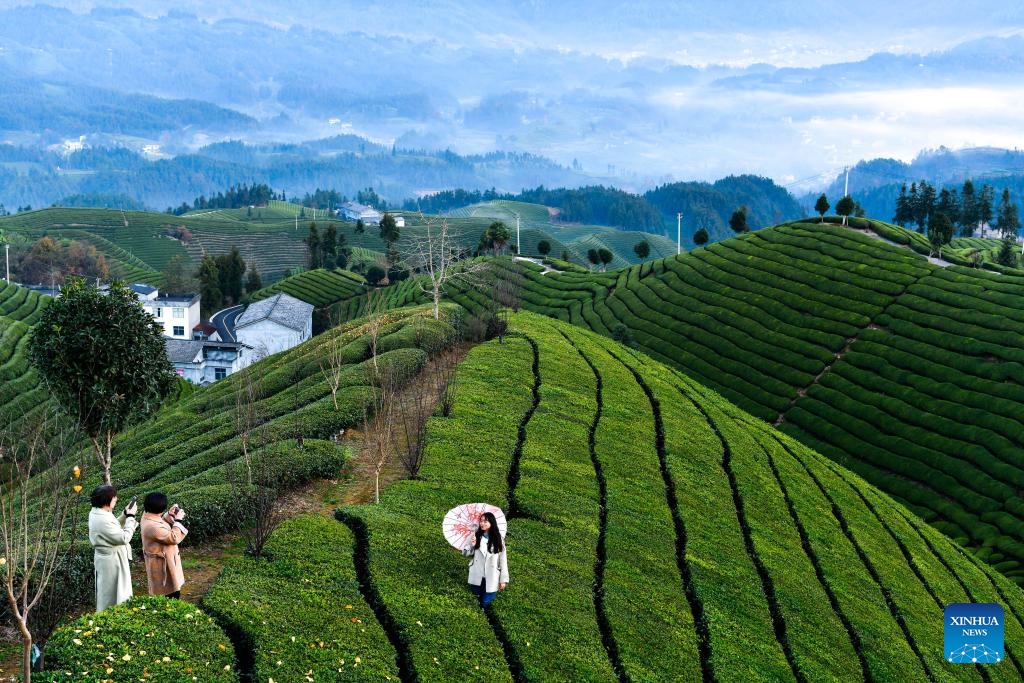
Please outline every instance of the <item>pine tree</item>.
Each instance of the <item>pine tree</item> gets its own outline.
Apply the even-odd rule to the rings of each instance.
[[[990,225],[994,216],[993,212],[994,208],[994,189],[987,184],[983,184],[981,192],[978,201],[978,220],[982,227],[982,237],[984,237],[984,231],[985,227]]]
[[[905,182],[901,185],[900,194],[897,198],[894,218],[892,222],[904,228],[912,219],[911,198],[907,193],[907,186]]]
[[[306,241],[308,252],[308,261],[309,269],[312,270],[321,267],[322,263],[321,242],[318,230],[315,222],[309,223],[309,232]]]
[[[964,183],[960,195],[960,199],[959,226],[961,235],[967,237],[973,236],[978,223],[978,216],[979,212],[978,199],[975,194],[973,182],[968,178]]]
[[[817,200],[813,209],[819,214],[821,218],[820,222],[823,222],[823,217],[830,207],[826,194],[822,193]]]

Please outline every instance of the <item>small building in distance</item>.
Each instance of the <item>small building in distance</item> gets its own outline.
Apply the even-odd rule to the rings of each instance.
[[[284,293],[280,293],[273,296],[251,304],[236,321],[235,334],[237,341],[253,349],[253,355],[246,364],[263,357],[286,350],[312,338],[312,317],[314,306]]]
[[[219,380],[245,367],[251,360],[252,349],[238,343],[203,340],[187,340],[165,338],[166,353],[177,375],[194,384],[206,385]]]
[[[374,208],[354,202],[347,202],[341,205],[340,211],[345,219],[352,220],[362,220],[364,224],[371,225],[378,225],[383,215]]]

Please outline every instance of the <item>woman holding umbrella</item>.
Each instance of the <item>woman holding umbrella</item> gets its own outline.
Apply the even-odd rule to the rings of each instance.
[[[509,576],[506,550],[494,512],[483,512],[479,518],[479,522],[474,541],[462,549],[464,556],[473,558],[469,566],[468,582],[472,591],[478,597],[481,607],[487,607],[494,599],[498,590],[504,590],[509,582]]]

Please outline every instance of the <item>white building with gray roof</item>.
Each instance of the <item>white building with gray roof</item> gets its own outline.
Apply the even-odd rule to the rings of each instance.
[[[280,293],[273,296],[251,304],[237,320],[235,327],[235,335],[238,342],[253,348],[253,355],[249,362],[293,347],[311,338],[312,334],[312,317],[314,306],[284,293]]]

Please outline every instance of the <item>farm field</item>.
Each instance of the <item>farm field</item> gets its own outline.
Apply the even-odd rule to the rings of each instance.
[[[1024,581],[1024,511],[1018,494],[1024,482],[1023,435],[1017,416],[1024,398],[1024,340],[1018,303],[1024,296],[1024,278],[968,268],[936,266],[910,251],[836,225],[797,222],[727,240],[687,254],[608,273],[546,273],[532,263],[501,261],[496,265],[514,271],[523,307],[609,335],[626,335],[635,347],[721,393],[728,400],[860,474],[1017,581]],[[453,285],[450,299],[477,312],[488,305],[487,293]],[[403,282],[392,294],[398,306],[417,292]],[[351,315],[361,314],[360,301],[338,304]],[[897,226],[879,226],[881,231],[896,235]]]
[[[525,312],[511,318],[512,334],[474,348],[460,368],[452,415],[431,418],[423,479],[397,482],[385,491],[381,504],[339,508],[334,529],[328,520],[303,518],[273,537],[283,554],[268,564],[242,559],[231,565],[203,603],[228,631],[239,628],[256,648],[253,675],[258,681],[296,671],[318,679],[356,680],[353,661],[367,668],[366,676],[397,676],[404,680],[736,680],[969,680],[1016,681],[1024,674],[1016,645],[1024,641],[1020,618],[1024,602],[1017,587],[856,476],[668,367],[596,334]],[[486,613],[465,587],[466,561],[440,537],[440,520],[448,508],[473,499],[500,505],[510,515],[508,540],[511,583]],[[1007,662],[987,668],[947,665],[942,654],[942,610],[945,603],[967,601],[998,601],[1006,606]],[[287,571],[311,577],[304,583],[274,581]]]
[[[42,313],[48,298],[32,290],[9,283],[0,283],[0,420],[15,422],[42,409],[48,398],[36,372],[28,363],[26,352],[29,331]]]
[[[46,233],[52,236],[89,242],[105,255],[113,277],[160,286],[163,268],[175,255],[185,259],[188,270],[195,270],[204,254],[220,255],[237,246],[244,260],[255,264],[264,281],[271,284],[308,265],[305,241],[312,221],[322,230],[332,222],[345,237],[348,245],[360,251],[361,261],[374,260],[373,254],[383,254],[386,248],[375,226],[368,226],[363,233],[355,233],[355,222],[321,216],[314,218],[312,209],[307,209],[306,217],[296,220],[298,207],[275,201],[271,207],[260,207],[251,213],[246,209],[205,210],[178,216],[166,214],[106,209],[48,208],[0,218],[0,229],[34,240]],[[614,255],[611,267],[624,267],[640,261],[631,249],[642,239],[649,240],[652,258],[675,254],[675,245],[666,237],[618,230],[602,226],[564,226],[550,221],[546,207],[508,202],[492,202],[448,218],[463,247],[475,250],[481,233],[495,220],[504,220],[515,235],[514,209],[523,215],[520,238],[524,254],[537,255],[537,242],[548,240],[554,258],[566,251],[576,263],[586,263],[588,249],[608,248]],[[402,232],[407,236],[422,233],[424,221],[439,219],[405,212],[406,226]],[[185,243],[173,236],[183,228],[192,236]]]

